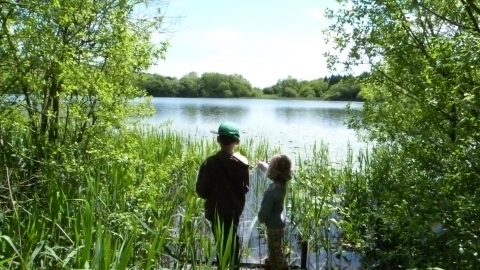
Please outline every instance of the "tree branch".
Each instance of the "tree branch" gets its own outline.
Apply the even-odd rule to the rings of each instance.
[[[478,28],[478,25],[475,25],[475,27],[471,27],[460,23],[453,20],[442,15],[423,5],[419,5],[420,7],[438,18],[447,22],[461,29],[469,30],[473,31],[478,32],[480,33],[480,28]],[[462,2],[465,0],[461,0]]]
[[[419,98],[415,96],[415,94],[411,92],[412,91],[408,89],[396,81],[391,77],[386,74],[386,73],[379,69],[376,69],[377,73],[378,72],[394,85],[402,89],[407,92],[407,93],[400,91],[397,90],[393,88],[391,90],[403,95],[417,102],[423,103],[422,102]],[[450,121],[454,121],[455,119],[451,115],[444,111],[440,108],[432,104],[427,102],[427,105],[431,107],[435,110],[441,113],[446,119]]]
[[[480,7],[479,7],[475,4],[473,0],[466,0],[466,1],[471,8],[479,15],[480,15]]]
[[[465,8],[466,11],[469,16],[469,17],[472,22],[475,31],[480,33],[480,27],[479,27],[477,19],[476,19],[474,14],[472,13],[472,9],[473,9],[477,8],[476,12],[480,15],[480,9],[474,4],[470,1],[472,0],[462,0],[460,1],[464,4]],[[466,2],[468,1],[468,3]]]

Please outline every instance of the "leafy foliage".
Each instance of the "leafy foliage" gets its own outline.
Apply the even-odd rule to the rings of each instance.
[[[196,72],[192,72],[179,79],[172,77],[166,77],[156,74],[146,74],[140,75],[136,82],[139,87],[144,89],[150,95],[157,97],[212,97],[216,98],[227,97],[254,97],[262,94],[258,88],[252,88],[250,82],[238,74],[228,75],[212,72],[203,74],[199,77]]]
[[[366,101],[363,111],[364,118],[351,124],[377,145],[370,159],[369,172],[360,186],[347,192],[346,208],[351,222],[355,222],[363,232],[361,239],[366,257],[364,262],[379,269],[394,266],[401,269],[434,266],[450,269],[474,269],[479,261],[478,227],[472,225],[479,222],[476,207],[479,202],[476,192],[480,187],[477,180],[480,173],[475,165],[480,157],[478,145],[480,134],[477,127],[479,120],[479,59],[476,53],[480,39],[480,6],[474,1],[464,0],[451,2],[438,0],[418,1],[397,0],[377,1],[355,0],[351,1],[341,0],[342,7],[338,10],[327,12],[328,17],[337,21],[327,30],[337,49],[349,52],[347,59],[340,59],[335,53],[329,54],[331,67],[338,67],[341,63],[348,70],[358,65],[368,63],[372,69],[371,74],[363,82],[362,94]],[[359,188],[366,191],[358,194]]]
[[[138,226],[125,226],[135,220],[135,216],[124,212],[125,200],[116,193],[124,191],[128,183],[115,190],[107,181],[121,181],[135,173],[135,167],[119,170],[113,169],[137,164],[128,153],[138,145],[130,135],[118,136],[112,134],[123,134],[127,121],[152,112],[146,102],[132,104],[133,97],[144,96],[144,91],[132,85],[135,74],[145,70],[166,51],[167,43],[155,44],[151,43],[151,35],[163,29],[163,15],[153,11],[148,18],[136,18],[133,11],[141,7],[155,7],[158,3],[151,1],[134,0],[66,1],[7,1],[0,3],[0,154],[2,161],[0,172],[1,189],[0,268],[31,269],[50,269],[72,267],[86,269],[92,267],[96,269],[107,268],[126,269],[129,260],[140,248],[134,251],[133,242],[138,232]],[[146,242],[144,247],[156,249],[161,238]],[[161,236],[166,232],[163,225],[155,231]]]
[[[318,98],[328,100],[337,100],[360,101],[362,100],[360,94],[361,89],[356,82],[359,79],[367,76],[367,74],[363,74],[357,77],[349,76],[334,75],[320,79],[309,81],[300,81],[291,77],[287,77],[285,80],[280,80],[274,85],[268,88],[264,89],[264,92],[274,94],[280,97],[287,97]]]
[[[150,39],[151,34],[161,29],[162,15],[154,16],[148,19],[136,19],[132,16],[135,6],[151,4],[149,1],[133,0],[126,1],[107,0],[103,1],[65,1],[52,4],[48,2],[24,2],[20,3],[8,1],[2,4],[0,15],[2,23],[2,43],[0,54],[1,94],[13,94],[17,102],[11,103],[9,96],[2,95],[0,110],[2,112],[1,125],[7,133],[14,134],[18,131],[30,130],[29,142],[21,147],[11,147],[10,151],[31,151],[30,160],[23,160],[29,175],[39,172],[40,163],[49,160],[59,163],[90,152],[92,147],[99,150],[106,141],[95,135],[100,132],[121,128],[127,118],[146,114],[145,107],[139,106],[132,106],[129,102],[132,98],[144,95],[143,91],[133,86],[132,82],[134,74],[149,67],[157,57],[161,56],[166,50],[166,44],[154,45]]]
[[[275,85],[261,89],[251,86],[250,82],[238,74],[231,75],[227,75],[219,73],[205,73],[200,76],[194,72],[192,72],[179,79],[172,77],[167,77],[156,74],[144,74],[137,77],[136,84],[150,95],[156,97],[211,97],[220,98],[243,97],[268,97],[301,98],[319,98],[329,100],[361,100],[360,89],[355,80],[364,77],[368,74],[363,74],[357,78],[350,76],[331,75],[332,76],[310,81],[300,81],[291,77],[278,81]]]

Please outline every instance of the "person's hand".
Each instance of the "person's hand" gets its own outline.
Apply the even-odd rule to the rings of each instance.
[[[268,168],[268,164],[265,162],[257,160],[256,163],[257,161],[257,166],[261,171],[265,172]]]

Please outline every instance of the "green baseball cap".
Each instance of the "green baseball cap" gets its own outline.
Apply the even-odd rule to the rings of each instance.
[[[240,139],[240,134],[237,125],[231,122],[222,122],[218,128],[218,131],[212,130],[211,133],[221,135],[226,136],[237,139]]]

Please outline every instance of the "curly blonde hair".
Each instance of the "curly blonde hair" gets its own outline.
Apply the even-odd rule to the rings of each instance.
[[[292,164],[290,158],[287,156],[282,154],[278,154],[270,158],[269,163],[270,163],[267,172],[267,177],[277,182],[284,183],[288,181],[292,178],[291,165]]]

